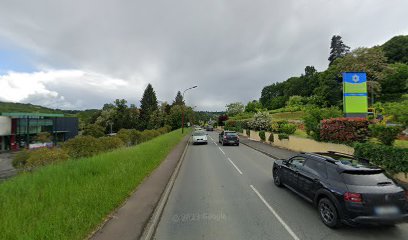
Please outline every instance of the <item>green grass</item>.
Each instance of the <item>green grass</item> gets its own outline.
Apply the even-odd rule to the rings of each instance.
[[[300,129],[296,129],[295,133],[292,135],[304,138],[309,138],[309,137],[306,132]]]
[[[272,114],[272,119],[275,120],[300,120],[304,116],[304,112],[302,111],[299,111],[295,112],[286,112],[276,113]]]
[[[83,239],[99,225],[107,215],[120,205],[134,190],[161,162],[189,131],[182,135],[180,131],[174,131],[133,147],[120,149],[89,158],[76,160],[70,160],[63,163],[44,167],[30,174],[23,174],[0,184],[0,239]]]
[[[404,148],[408,148],[408,141],[406,140],[396,140],[394,144],[394,146]]]

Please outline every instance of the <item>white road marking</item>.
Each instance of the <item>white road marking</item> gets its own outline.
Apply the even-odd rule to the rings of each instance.
[[[295,240],[300,240],[299,238],[292,230],[283,220],[276,212],[267,202],[263,197],[257,190],[253,185],[250,185],[250,186],[252,189],[258,196],[261,200],[273,214],[277,219],[284,227],[292,237]]]
[[[221,152],[225,155],[225,152],[219,147],[218,147]]]
[[[209,136],[211,140],[215,141],[214,140],[211,136]]]
[[[242,176],[243,173],[242,172],[234,163],[229,157],[228,159],[229,161]]]
[[[214,144],[217,146],[218,146],[216,142],[214,140]]]

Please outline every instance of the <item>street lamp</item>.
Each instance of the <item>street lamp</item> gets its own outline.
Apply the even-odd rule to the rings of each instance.
[[[182,133],[184,133],[184,107],[183,105],[182,112]],[[184,99],[184,93],[189,90],[192,89],[196,88],[198,86],[194,86],[189,88],[188,88],[183,91],[183,95],[182,95],[183,97],[183,101]]]

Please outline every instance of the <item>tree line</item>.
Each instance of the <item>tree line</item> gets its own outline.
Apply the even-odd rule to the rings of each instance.
[[[128,104],[127,100],[123,99],[117,99],[112,103],[104,104],[103,108],[97,111],[85,122],[83,124],[84,135],[89,135],[99,137],[109,133],[115,133],[122,129],[135,129],[140,131],[154,129],[158,129],[167,125],[174,129],[180,128],[181,126],[182,111],[184,110],[186,121],[193,121],[194,114],[192,108],[186,106],[182,95],[179,90],[172,104],[165,102],[159,103],[155,92],[151,84],[148,84],[140,101],[141,104],[139,109],[135,104]]]
[[[331,40],[329,61],[328,68],[322,72],[318,72],[314,66],[306,66],[304,73],[299,76],[291,77],[285,81],[273,83],[263,88],[261,94],[260,103],[262,107],[270,110],[284,108],[291,96],[301,96],[304,102],[322,107],[333,106],[342,106],[342,72],[357,71],[363,71],[367,73],[367,81],[369,96],[369,103],[373,100],[382,102],[395,101],[400,101],[402,95],[408,93],[408,36],[398,36],[394,37],[382,45],[369,48],[361,47],[350,51],[350,47],[345,44],[340,36],[334,35]]]

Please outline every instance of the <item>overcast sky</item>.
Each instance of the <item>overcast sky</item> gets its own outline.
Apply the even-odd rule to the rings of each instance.
[[[117,98],[125,98],[131,103],[139,104],[143,91],[148,83],[152,84],[160,101],[172,102],[178,90],[182,90],[194,85],[200,86],[186,93],[187,104],[199,110],[224,110],[227,103],[238,101],[245,102],[259,98],[264,86],[301,74],[307,65],[313,65],[320,71],[326,69],[331,36],[335,34],[341,35],[345,43],[353,49],[362,46],[371,46],[381,44],[395,35],[408,34],[408,0],[203,0],[56,0],[50,1],[0,0],[0,101],[29,102],[54,108],[73,109],[99,108],[105,103],[111,102]]]

